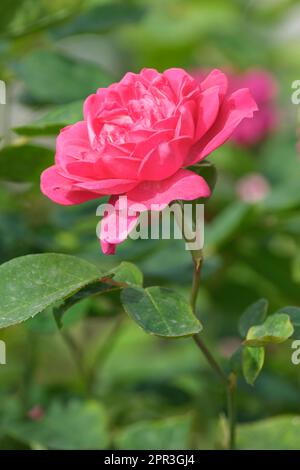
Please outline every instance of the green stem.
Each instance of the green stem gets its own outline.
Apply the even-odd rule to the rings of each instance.
[[[216,373],[217,375],[220,379],[226,386],[227,388],[228,384],[228,380],[227,377],[224,372],[215,359],[201,338],[199,334],[193,336],[193,338],[198,347],[201,351],[204,356],[211,367]]]
[[[58,312],[55,310],[53,315],[57,326],[58,331],[64,343],[68,350],[71,357],[76,368],[83,387],[85,394],[86,392],[87,395],[88,391],[85,368],[83,362],[82,353],[79,347],[74,339],[71,334],[66,331],[62,329],[61,319]]]
[[[94,358],[93,365],[90,369],[87,375],[88,388],[91,389],[93,384],[95,380],[96,370],[100,370],[98,369],[104,366],[103,365],[110,354],[119,336],[123,323],[124,317],[123,315],[119,315],[113,325],[111,329],[105,339],[102,343]]]
[[[227,376],[210,351],[205,344],[199,334],[197,334],[192,337],[206,359],[210,366],[225,386],[227,393],[227,405],[229,428],[229,449],[233,450],[235,447],[235,402],[236,376],[232,372],[227,378]],[[193,257],[194,267],[193,279],[190,302],[193,312],[196,313],[196,303],[200,285],[201,271],[203,261],[203,257],[196,261]]]
[[[195,312],[196,308],[196,303],[199,289],[200,285],[201,268],[202,262],[202,258],[198,263],[194,262],[194,268],[192,286],[190,301],[190,302],[193,312]]]
[[[235,449],[236,425],[236,410],[235,403],[236,381],[236,375],[233,373],[231,373],[228,378],[227,391],[227,407],[228,411],[229,431],[229,449]]]
[[[66,331],[64,331],[60,330],[61,336],[68,347],[69,351],[70,351],[75,365],[78,370],[79,375],[81,376],[83,381],[85,380],[85,369],[83,363],[82,357],[82,353],[78,345],[71,334]]]

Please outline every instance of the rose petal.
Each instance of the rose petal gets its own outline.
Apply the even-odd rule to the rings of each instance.
[[[116,249],[116,245],[122,243],[128,236],[128,235],[133,229],[137,222],[140,214],[133,215],[129,215],[127,210],[123,210],[119,211],[116,207],[116,203],[119,201],[119,197],[113,196],[109,199],[108,203],[114,206],[114,210],[106,214],[102,219],[101,224],[100,239],[102,250],[104,254],[114,254]]]
[[[179,118],[177,124],[175,132],[176,137],[184,136],[194,140],[195,127],[196,105],[195,101],[190,100],[181,105],[178,110],[179,114]]]
[[[214,125],[194,147],[191,152],[186,163],[187,165],[191,165],[203,159],[226,141],[237,127],[242,120],[246,118],[251,118],[253,114],[258,108],[248,89],[240,89],[232,94],[228,99],[225,99],[221,108],[220,112]]]
[[[204,91],[201,95],[199,102],[198,115],[198,119],[196,128],[195,133],[195,142],[199,141],[204,135],[213,125],[217,117],[219,111],[221,99],[220,96],[220,87],[211,87]]]
[[[192,142],[190,138],[186,137],[179,137],[177,138],[160,144],[150,152],[146,158],[141,162],[138,174],[140,180],[158,181],[167,178],[173,174],[182,166],[190,148]]]
[[[184,70],[179,68],[171,68],[162,73],[164,77],[166,77],[174,93],[174,98],[177,102],[181,101],[182,97],[190,97],[194,94],[200,91],[197,83],[195,79]]]
[[[147,210],[151,210],[151,204],[157,204],[161,205],[160,211],[172,201],[177,200],[192,200],[201,197],[209,197],[211,192],[209,187],[205,180],[200,176],[193,172],[185,169],[181,169],[176,173],[167,179],[160,181],[145,181],[141,183],[135,188],[127,193],[128,203],[129,205],[137,203],[144,204]]]
[[[228,80],[225,74],[220,71],[221,70],[215,69],[209,73],[209,74],[199,85],[199,86],[202,92],[203,91],[207,90],[212,87],[218,86],[220,91],[220,95],[222,99],[225,95],[228,89]]]
[[[105,167],[103,168],[102,162],[96,162],[80,161],[76,161],[78,162],[73,162],[66,165],[66,170],[69,175],[77,182],[97,179],[97,180],[110,177],[109,173],[105,171],[106,169]]]
[[[74,181],[64,177],[58,172],[56,166],[52,166],[47,169],[42,173],[41,178],[41,189],[42,193],[53,201],[59,204],[66,205],[80,204],[89,200],[91,200],[99,197],[99,194],[89,191],[77,190],[74,187]]]
[[[145,81],[150,83],[150,84],[157,79],[161,77],[161,75],[156,69],[150,68],[143,68],[140,73],[140,75]]]
[[[105,240],[100,240],[101,247],[103,254],[108,255],[114,255],[116,251],[116,245],[110,243]]]
[[[102,167],[106,169],[106,172],[110,174],[110,177],[115,178],[127,179],[132,181],[137,179],[138,169],[140,165],[140,161],[135,158],[123,156],[117,156],[103,155],[101,161]]]
[[[139,160],[129,157],[105,155],[102,155],[100,159],[96,162],[80,161],[69,163],[66,167],[67,172],[76,179],[77,182],[91,180],[115,179],[129,180],[134,181],[137,177],[138,169],[140,164]]]
[[[56,164],[64,167],[66,163],[74,161],[80,159],[83,154],[92,150],[89,141],[86,122],[80,121],[73,125],[67,126],[61,130],[56,140],[56,151],[55,160]]]
[[[132,156],[140,159],[141,160],[144,158],[156,147],[160,144],[170,141],[174,136],[174,129],[169,130],[165,130],[158,131],[152,134],[148,139],[137,144],[133,152]]]
[[[103,179],[105,180],[93,181],[77,182],[73,184],[74,189],[78,188],[94,192],[102,195],[117,194],[121,194],[134,188],[138,183],[137,181],[133,181],[124,179]]]

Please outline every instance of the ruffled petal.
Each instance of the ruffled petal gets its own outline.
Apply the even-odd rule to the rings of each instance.
[[[152,134],[148,139],[136,144],[135,148],[132,154],[132,156],[141,160],[151,152],[152,152],[154,148],[163,143],[170,141],[174,136],[174,129],[169,130],[163,129]]]
[[[193,141],[187,137],[179,137],[169,141],[163,142],[153,149],[141,163],[138,173],[139,180],[158,181],[167,178],[173,174],[182,166]]]
[[[175,132],[176,137],[180,137],[183,136],[188,137],[193,141],[195,133],[196,113],[196,102],[193,100],[189,100],[179,107],[178,112],[179,112],[179,116]]]
[[[151,84],[156,80],[161,78],[161,74],[155,69],[151,68],[143,68],[140,73],[140,75],[144,81],[149,83],[150,84]]]
[[[72,178],[78,182],[83,182],[89,180],[102,179],[109,178],[110,175],[103,166],[101,161],[97,162],[81,161],[76,161],[78,162],[73,162],[66,165],[66,171],[70,178]]]
[[[55,163],[63,167],[68,163],[74,161],[81,159],[83,154],[87,153],[92,151],[89,140],[88,135],[87,126],[85,121],[80,121],[72,125],[67,126],[61,130],[56,140],[56,148]]]
[[[74,189],[78,188],[85,190],[92,191],[98,194],[105,195],[111,195],[109,194],[115,195],[124,193],[134,188],[138,183],[137,181],[133,181],[124,179],[103,179],[105,180],[93,181],[86,181],[77,183],[77,182],[73,184]]]
[[[162,73],[162,75],[167,78],[168,82],[174,93],[175,101],[180,102],[183,97],[190,98],[194,95],[200,91],[197,83],[195,79],[184,70],[180,68],[171,68]]]
[[[221,100],[219,87],[211,87],[204,91],[201,95],[199,101],[198,114],[198,118],[195,133],[195,142],[199,141],[212,126],[217,118],[220,107]]]
[[[194,147],[191,152],[186,162],[187,165],[191,165],[203,159],[226,141],[244,118],[253,118],[253,113],[258,110],[256,103],[253,98],[248,89],[240,89],[232,94],[229,98],[224,100],[223,104],[214,125]]]
[[[116,246],[124,241],[128,236],[128,235],[135,226],[139,218],[139,214],[131,215],[128,214],[128,210],[119,210],[116,208],[116,204],[119,200],[119,197],[113,196],[109,199],[108,203],[113,206],[112,210],[106,213],[102,219],[101,224],[100,236],[100,240],[101,246],[103,253],[107,255],[114,254],[116,250]]]
[[[80,161],[69,163],[66,167],[67,172],[78,182],[83,182],[89,180],[95,180],[112,179],[130,180],[133,181],[137,178],[138,169],[140,164],[139,160],[130,157],[118,156],[112,156],[108,154],[102,156],[97,162]]]
[[[207,89],[217,86],[219,87],[221,99],[222,97],[223,99],[227,92],[228,88],[228,80],[225,74],[219,70],[217,69],[213,69],[207,76],[199,85],[201,91],[209,90]]]
[[[74,181],[61,175],[58,171],[57,166],[52,166],[47,169],[42,173],[41,178],[41,189],[42,193],[53,201],[59,204],[64,205],[70,205],[79,204],[99,197],[99,194],[90,191],[79,189],[74,188]]]
[[[127,193],[128,205],[139,203],[144,205],[146,210],[151,210],[153,204],[160,206],[159,210],[161,210],[174,200],[193,200],[200,197],[209,197],[211,192],[207,183],[202,177],[191,171],[185,169],[181,169],[170,177],[161,181],[146,181],[141,183],[134,189]]]

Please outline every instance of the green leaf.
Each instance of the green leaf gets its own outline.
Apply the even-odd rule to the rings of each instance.
[[[112,283],[101,282],[97,281],[84,287],[79,291],[65,299],[59,306],[56,306],[56,315],[62,325],[67,326],[71,322],[67,319],[71,318],[71,314],[64,314],[70,309],[72,309],[84,300],[96,295],[106,292],[115,290],[119,290],[122,286],[118,286]],[[102,278],[112,278],[114,282],[123,283],[126,285],[139,286],[143,284],[143,274],[133,263],[127,262],[122,262],[117,267],[107,273],[102,273]]]
[[[288,315],[292,324],[294,328],[294,332],[293,336],[296,338],[300,338],[300,308],[298,307],[292,306],[288,306],[282,308],[275,313],[283,313]]]
[[[243,347],[243,360],[242,364],[243,374],[247,383],[253,385],[259,374],[263,366],[264,362],[265,352],[263,347]]]
[[[73,256],[52,253],[46,254],[29,255],[17,258],[5,263],[0,266],[0,329],[23,321],[34,316],[56,302],[61,301],[81,290],[89,284],[94,283],[100,279],[101,275],[96,266]]]
[[[299,450],[300,418],[300,416],[284,415],[246,424],[239,425],[237,431],[237,448],[243,450]]]
[[[14,131],[21,135],[31,136],[46,135],[55,135],[59,133],[60,129],[68,125],[73,124],[83,119],[83,101],[76,101],[71,103],[55,107],[42,117],[34,122],[21,126],[14,128]]]
[[[251,326],[258,325],[262,323],[265,319],[267,315],[268,307],[268,301],[262,298],[257,301],[249,306],[244,312],[241,317],[239,321],[238,328],[240,333],[242,337],[246,337],[248,331]]]
[[[121,300],[125,310],[138,325],[143,328],[145,332],[165,337],[178,337],[196,334],[201,331],[202,327],[199,321],[194,315],[190,306],[184,298],[179,294],[169,289],[161,287],[150,287],[145,289],[141,288],[127,288],[122,291],[121,296]]]
[[[54,313],[57,319],[62,325],[65,324],[65,319],[62,319],[63,315],[71,308],[89,297],[113,290],[117,290],[121,287],[114,286],[110,284],[105,282],[101,282],[101,279],[99,279],[95,282],[91,282],[66,298],[58,305],[55,305]],[[110,276],[102,273],[101,277],[102,279]]]
[[[62,326],[67,328],[71,327],[79,321],[86,317],[89,312],[90,309],[92,304],[92,299],[89,297],[81,301],[72,305],[65,313],[62,319]]]
[[[25,144],[25,145],[3,147],[0,151],[0,179],[3,180],[15,182],[39,182],[41,172],[48,166],[53,165],[54,155],[53,151],[42,146]]]
[[[122,261],[118,267],[110,271],[113,275],[113,280],[117,282],[124,283],[134,286],[143,286],[143,275],[139,268],[131,262]]]
[[[273,189],[266,199],[262,202],[262,208],[267,211],[270,212],[289,210],[297,208],[300,206],[300,195],[298,189],[298,181],[299,175],[294,181],[289,180],[289,184],[284,183],[277,187]],[[299,168],[297,168],[298,172],[299,174]]]
[[[0,25],[5,27],[1,28],[1,33],[9,37],[18,37],[30,34],[35,32],[44,30],[52,26],[56,26],[76,13],[79,13],[82,8],[84,2],[77,0],[57,0],[53,1],[49,0],[40,0],[39,2],[35,2],[32,0],[20,0],[14,1],[2,0],[1,7],[1,16],[2,18],[2,8],[4,15]],[[11,8],[11,3],[15,10],[13,15],[9,14],[9,18],[6,12]]]
[[[0,35],[2,35],[7,29],[10,23],[24,2],[24,0],[2,0],[1,3],[0,27]]]
[[[182,416],[180,417],[175,417],[154,421],[147,421],[135,423],[122,430],[117,436],[115,442],[116,448],[123,450],[173,450],[180,449],[184,450],[189,448],[189,439],[191,428],[191,416]]]
[[[99,87],[105,87],[111,83],[111,78],[96,65],[88,62],[84,63],[74,60],[54,51],[46,50],[36,50],[26,56],[14,66],[15,72],[19,78],[21,78],[30,94],[35,100],[41,103],[68,103],[76,100],[83,99],[88,95],[95,92]]]
[[[203,162],[195,165],[191,167],[191,170],[199,175],[205,179],[209,186],[211,191],[211,195],[212,195],[217,179],[217,173],[215,165],[208,161]],[[193,205],[200,204],[206,204],[209,200],[211,198],[198,198],[193,201]],[[194,217],[196,216],[195,214]]]
[[[275,313],[267,318],[265,322],[261,325],[256,326],[252,326],[248,331],[246,339],[245,344],[249,346],[261,346],[265,345],[269,343],[281,343],[288,339],[293,333],[294,329],[289,317],[287,314],[281,314]]]
[[[37,444],[48,449],[69,450],[102,449],[108,445],[107,420],[104,408],[98,402],[92,401],[88,401],[81,403],[78,401],[72,401],[65,405],[58,402],[53,403],[47,413],[41,420],[34,422],[18,422],[12,425],[8,426],[7,432],[9,435],[33,446]]]
[[[242,370],[242,362],[243,346],[239,346],[234,352],[230,358],[229,360],[230,370],[236,374],[236,375],[240,375]]]
[[[234,236],[240,230],[243,225],[246,226],[245,224],[253,208],[252,209],[251,205],[240,202],[235,202],[222,211],[207,228],[206,233],[207,248],[210,250],[214,250],[221,246]]]
[[[82,13],[73,20],[67,24],[54,31],[55,37],[61,37],[83,33],[99,33],[104,32],[112,28],[120,26],[129,22],[133,22],[139,20],[142,16],[144,12],[144,9],[135,5],[126,4],[120,1],[115,4],[104,5],[100,5],[86,12]]]
[[[211,192],[213,192],[217,179],[217,171],[215,165],[208,161],[205,161],[205,162],[194,165],[190,169],[195,172],[199,175],[203,177],[208,184],[211,190]],[[205,198],[203,198],[203,201],[205,201]]]

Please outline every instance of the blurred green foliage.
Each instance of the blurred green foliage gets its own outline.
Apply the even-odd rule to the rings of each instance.
[[[296,106],[291,104],[291,83],[299,78],[300,34],[292,25],[300,19],[299,5],[296,0],[257,1],[137,0],[50,0],[2,0],[0,24],[0,77],[7,85],[7,105],[1,105],[0,196],[0,263],[25,254],[53,252],[75,255],[92,262],[103,271],[109,271],[122,261],[134,261],[144,274],[146,287],[153,284],[175,289],[178,295],[188,296],[191,282],[191,262],[182,242],[177,240],[129,240],[120,246],[115,257],[106,257],[101,253],[95,233],[97,201],[66,208],[51,203],[39,191],[39,174],[53,159],[56,133],[62,127],[82,118],[82,101],[87,94],[118,79],[128,70],[137,71],[143,67],[165,68],[177,66],[191,69],[216,67],[240,71],[259,66],[273,73],[279,85],[280,122],[276,131],[253,149],[245,149],[229,143],[209,157],[218,169],[218,180],[213,197],[206,206],[206,235],[203,280],[197,307],[200,319],[210,343],[223,363],[239,345],[237,322],[244,309],[260,298],[268,298],[271,312],[287,314],[293,310],[298,322],[297,310],[282,307],[300,305],[300,196],[299,187],[300,167],[296,149]],[[147,335],[123,314],[116,291],[104,296],[95,296],[75,304],[65,316],[63,329],[71,345],[76,347],[76,361],[72,359],[49,311],[23,324],[0,331],[7,345],[7,365],[0,367],[0,448],[158,448],[224,448],[228,423],[224,422],[223,392],[190,339],[166,340]],[[250,385],[257,376],[263,361],[261,348],[253,348],[247,359],[245,377],[239,375],[238,416],[238,447],[243,448],[298,448],[300,370],[291,363],[291,344],[289,340],[283,345],[267,346],[264,370],[252,389]],[[255,203],[240,201],[237,192],[237,182],[248,173],[260,173],[269,182],[270,190],[265,199]],[[44,416],[35,419],[30,411],[40,406]],[[90,371],[86,387],[82,380],[82,367]],[[251,324],[241,330],[244,338]]]

